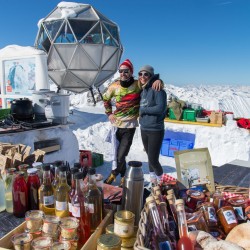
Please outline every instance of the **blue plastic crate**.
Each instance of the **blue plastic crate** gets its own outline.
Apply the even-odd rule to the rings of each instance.
[[[170,139],[165,139],[167,140],[163,140],[161,150],[161,155],[168,156],[169,156],[169,149]]]
[[[194,145],[194,143],[190,141],[180,141],[179,144],[179,150],[182,150],[193,149]]]

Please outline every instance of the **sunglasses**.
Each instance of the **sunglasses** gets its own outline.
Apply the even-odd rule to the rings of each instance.
[[[151,75],[147,72],[140,72],[137,74],[141,77],[142,76],[149,77]]]
[[[127,74],[131,71],[128,69],[119,69],[119,73],[123,73]]]

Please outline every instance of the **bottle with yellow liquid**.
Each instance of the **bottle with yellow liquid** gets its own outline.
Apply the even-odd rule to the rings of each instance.
[[[68,194],[70,190],[70,187],[67,182],[67,166],[61,166],[59,169],[59,182],[56,188],[55,193],[55,215],[61,218],[64,217],[68,217],[69,215],[69,205],[68,207],[69,198]]]
[[[50,164],[44,164],[43,167],[43,182],[38,191],[39,203],[39,210],[43,211],[46,215],[53,215],[55,214],[54,201],[54,193],[51,181],[50,166]]]

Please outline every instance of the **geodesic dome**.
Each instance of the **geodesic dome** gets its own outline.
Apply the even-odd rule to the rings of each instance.
[[[40,21],[38,33],[35,43],[35,47],[46,51],[48,55],[48,72],[49,76],[60,88],[79,93],[89,90],[92,86],[99,87],[108,79],[117,71],[122,53],[123,49],[120,41],[119,30],[118,26],[98,11],[88,4],[73,3],[61,2],[48,16]]]

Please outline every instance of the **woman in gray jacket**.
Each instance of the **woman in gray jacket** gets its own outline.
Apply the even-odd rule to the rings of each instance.
[[[139,82],[141,83],[143,90],[141,94],[140,109],[139,111],[140,115],[139,120],[141,131],[141,135],[143,144],[148,157],[150,177],[152,184],[156,184],[160,181],[163,171],[161,164],[159,162],[159,156],[162,143],[164,135],[164,119],[166,115],[167,102],[166,93],[163,89],[160,91],[156,91],[152,89],[152,83],[157,79],[159,79],[159,74],[154,74],[154,68],[149,65],[144,65],[140,70],[138,74],[139,78]]]

